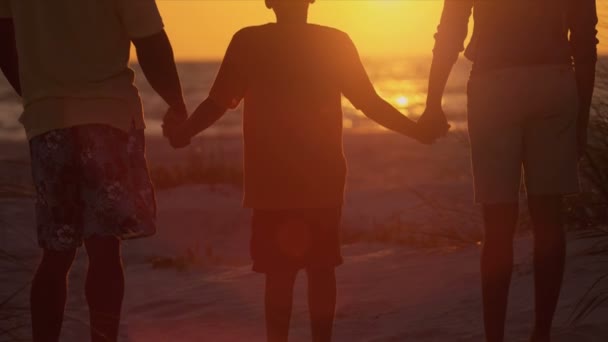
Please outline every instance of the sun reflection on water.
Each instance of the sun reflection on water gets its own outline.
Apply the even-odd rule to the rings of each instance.
[[[402,96],[398,96],[395,100],[396,105],[400,107],[400,108],[404,108],[408,106],[409,104],[409,98],[401,95]]]

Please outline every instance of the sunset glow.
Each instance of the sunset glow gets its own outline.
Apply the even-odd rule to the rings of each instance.
[[[377,57],[423,55],[430,55],[434,41],[433,36],[441,14],[444,0],[319,0],[311,8],[309,21],[315,23],[336,27],[349,33],[364,57]],[[166,29],[172,40],[178,60],[216,60],[222,57],[232,35],[241,28],[252,25],[258,25],[274,21],[274,16],[271,10],[266,9],[263,0],[209,0],[201,1],[179,0],[157,0],[158,4],[165,21]],[[608,4],[597,4],[600,15],[600,37],[604,42],[608,37],[605,31]],[[608,44],[602,42],[599,47],[601,53],[608,54]]]
[[[336,27],[349,33],[359,48],[362,55],[368,57],[429,54],[433,44],[433,35],[441,12],[442,0],[417,1],[385,0],[320,0],[311,6],[310,22]],[[205,1],[161,0],[158,3],[178,58],[184,60],[216,59],[221,58],[232,35],[242,27],[261,24],[275,20],[273,13],[265,7],[263,0],[209,0]]]

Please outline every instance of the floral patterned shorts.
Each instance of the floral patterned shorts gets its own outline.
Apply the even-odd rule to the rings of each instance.
[[[128,134],[118,129],[103,125],[83,125],[70,128],[51,131],[30,140],[33,179],[37,194],[36,205],[38,240],[41,247],[49,250],[64,251],[80,247],[86,238],[115,236],[121,239],[131,239],[154,235],[156,208],[154,190],[149,177],[145,154],[145,142],[143,130],[132,130]]]

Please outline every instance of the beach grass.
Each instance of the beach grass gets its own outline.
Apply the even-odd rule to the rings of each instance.
[[[188,155],[183,162],[169,166],[157,164],[150,167],[150,176],[155,186],[158,190],[168,189],[186,185],[232,185],[242,189],[243,179],[243,170],[240,163],[232,162],[227,159],[220,149],[210,150],[199,150],[193,149]]]

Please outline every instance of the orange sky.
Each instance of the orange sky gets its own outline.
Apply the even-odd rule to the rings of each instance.
[[[339,28],[349,33],[359,48],[362,55],[368,57],[430,54],[433,43],[433,35],[440,16],[443,1],[439,0],[318,0],[311,8],[310,21]],[[165,21],[166,29],[171,38],[177,58],[183,60],[208,60],[221,58],[232,35],[242,27],[264,23],[274,20],[273,13],[265,8],[263,0],[157,0],[160,9]],[[604,53],[608,53],[607,35],[602,34],[603,42],[599,48]],[[602,12],[608,14],[608,8],[604,9],[599,5]],[[599,16],[604,19],[604,15]]]

